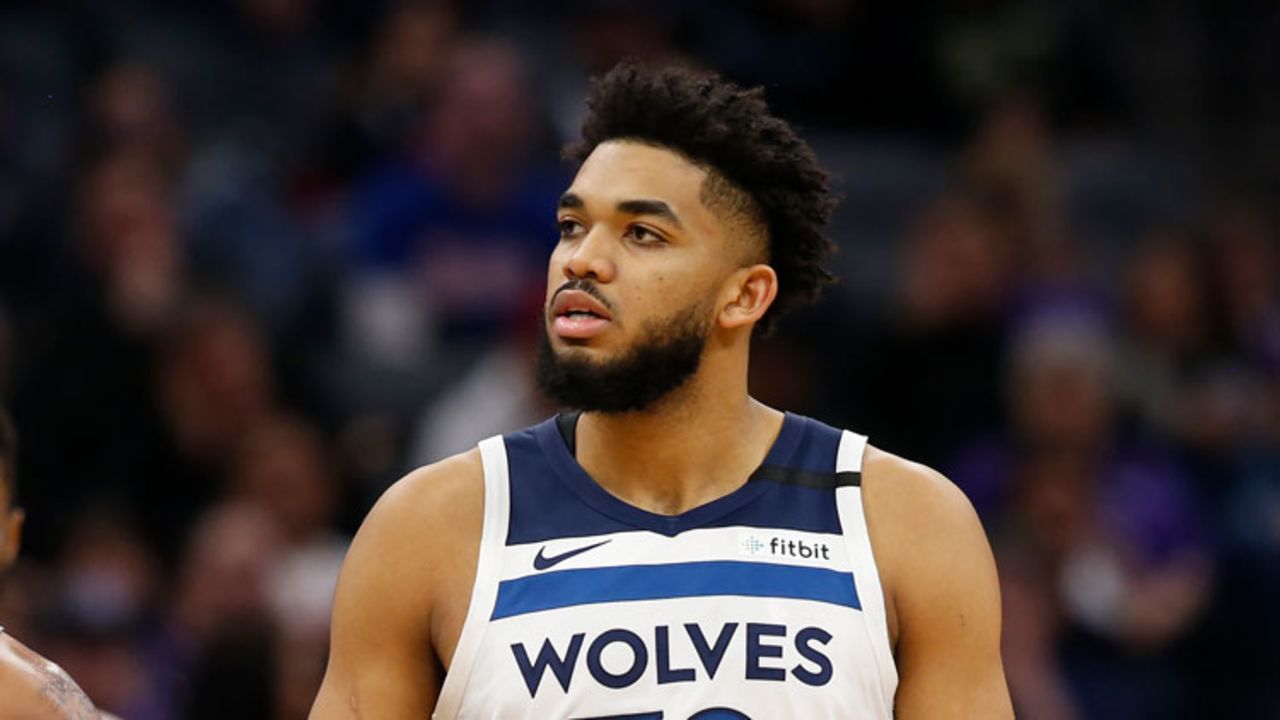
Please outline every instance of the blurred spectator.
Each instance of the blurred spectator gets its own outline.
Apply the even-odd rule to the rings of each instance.
[[[88,269],[102,280],[105,301],[112,322],[125,332],[142,336],[152,334],[167,321],[182,296],[182,256],[172,184],[173,180],[158,159],[144,148],[121,148],[109,152],[92,170],[85,182],[84,193],[82,252]]]
[[[230,494],[267,511],[284,534],[287,544],[302,548],[327,537],[333,524],[338,496],[338,487],[320,436],[301,419],[289,417],[267,417],[253,423],[235,450],[231,468]]]
[[[952,477],[966,490],[993,531],[1002,576],[1011,598],[1006,636],[1007,663],[1016,704],[1034,716],[1134,717],[1167,716],[1188,700],[1173,659],[1177,641],[1187,635],[1209,596],[1212,560],[1206,525],[1184,469],[1159,448],[1131,443],[1115,431],[1115,404],[1111,388],[1113,351],[1106,334],[1087,315],[1054,313],[1029,321],[1012,349],[1009,393],[1013,423],[1008,437],[974,443],[953,466]]]
[[[1009,238],[1001,234],[988,215],[975,202],[962,198],[939,201],[925,212],[908,244],[902,303],[904,325],[925,329],[969,323],[999,316],[1009,300],[1014,278],[1013,250]]]
[[[1280,674],[1280,626],[1273,609],[1280,600],[1280,449],[1280,352],[1280,287],[1277,283],[1275,229],[1258,210],[1240,205],[1219,212],[1210,224],[1208,271],[1213,300],[1214,364],[1210,382],[1196,394],[1190,415],[1201,419],[1189,437],[1207,461],[1220,511],[1217,519],[1223,551],[1222,591],[1198,647],[1207,695],[1228,698],[1225,710],[1234,714],[1251,714],[1256,707],[1280,708],[1280,694],[1267,679]],[[1236,627],[1249,627],[1247,634],[1234,631]]]
[[[108,69],[99,77],[87,99],[89,125],[87,129],[90,151],[117,148],[139,149],[158,159],[166,168],[175,169],[183,162],[186,149],[184,132],[174,110],[167,86],[161,76],[150,66],[122,64]]]
[[[302,718],[306,715],[280,715],[273,674],[273,662],[276,651],[272,627],[260,619],[251,616],[242,618],[221,628],[204,649],[192,671],[192,678],[186,700],[180,708],[170,711],[170,716],[193,720],[213,720],[230,717],[245,718]]]
[[[635,58],[655,63],[668,63],[686,60],[677,52],[675,34],[676,22],[682,13],[697,12],[679,7],[681,3],[657,2],[644,4],[586,0],[578,3],[567,13],[568,31],[577,63],[591,75],[601,74],[624,59]]]
[[[538,324],[544,310],[544,293],[532,290],[524,299],[524,309],[511,324],[504,337],[467,369],[422,411],[417,419],[407,459],[407,470],[465,451],[475,444],[475,439],[516,430],[544,419],[555,412],[538,390],[533,371],[537,350]]]
[[[1230,477],[1232,458],[1241,443],[1254,445],[1269,434],[1271,411],[1268,392],[1270,372],[1280,347],[1280,296],[1277,281],[1275,239],[1259,214],[1242,205],[1217,213],[1210,221],[1203,256],[1197,258],[1198,278],[1206,289],[1206,353],[1187,403],[1185,441],[1215,477]],[[1214,487],[1215,495],[1224,488]]]
[[[349,182],[370,163],[379,161],[400,151],[412,125],[435,101],[449,71],[459,36],[459,20],[450,3],[407,0],[394,5],[381,22],[365,54],[351,71],[341,94],[339,116],[319,162],[326,164],[335,180]]]
[[[238,442],[258,419],[265,417],[274,402],[269,352],[260,330],[250,318],[231,305],[213,301],[192,306],[170,333],[162,350],[157,381],[164,414],[179,449],[192,460],[217,468],[228,462]]]
[[[220,627],[239,619],[265,616],[268,612],[271,575],[279,559],[283,541],[279,530],[264,509],[240,503],[226,503],[212,506],[196,524],[186,552],[186,560],[178,580],[173,617],[179,627],[198,643],[212,640]]]
[[[534,357],[529,347],[503,342],[480,358],[467,375],[461,378],[432,403],[420,420],[408,464],[414,467],[436,461],[466,450],[475,444],[474,439],[519,429],[546,417],[554,412],[540,397],[530,370]]]
[[[875,421],[874,434],[885,447],[938,465],[945,460],[960,437],[981,428],[994,428],[1001,417],[999,386],[1005,323],[1017,279],[1008,238],[998,232],[988,215],[967,195],[938,199],[917,218],[904,244],[904,258],[897,309],[865,350],[868,367],[860,373],[868,380],[865,416]]]
[[[1256,366],[1280,357],[1280,269],[1280,249],[1277,245],[1277,228],[1269,226],[1267,218],[1254,208],[1242,205],[1220,211],[1211,221],[1209,242],[1211,282],[1216,294],[1220,339],[1226,351],[1241,353],[1247,361]]]
[[[422,335],[437,327],[436,336],[446,341],[475,337],[489,338],[511,321],[531,283],[542,281],[545,257],[551,245],[550,217],[561,184],[542,167],[533,150],[539,112],[526,93],[519,54],[508,44],[492,40],[471,43],[457,50],[437,103],[414,129],[411,155],[376,168],[357,185],[352,215],[353,249],[365,279],[357,288],[356,302],[372,303],[374,298],[393,298],[414,321],[396,331]],[[356,314],[357,337],[369,336],[365,352],[398,354],[371,326],[378,322],[367,314],[386,312],[374,302],[365,314]],[[399,340],[392,347],[429,348],[431,340],[414,344]],[[389,294],[372,289],[390,283],[406,290]]]
[[[1208,361],[1209,343],[1208,311],[1194,247],[1189,240],[1169,231],[1156,231],[1138,248],[1131,261],[1124,287],[1126,291],[1124,317],[1127,342],[1122,350],[1116,387],[1125,403],[1134,412],[1144,431],[1188,439],[1200,430],[1196,428],[1202,420],[1193,411],[1192,402],[1196,385]]]
[[[854,44],[852,19],[862,9],[866,15],[874,12],[848,0],[805,0],[798,2],[766,0],[752,3],[710,2],[693,4],[680,10],[691,15],[700,54],[712,66],[744,82],[770,87],[769,104],[799,122],[840,126],[849,122],[851,115],[876,111],[857,101],[858,92],[830,92],[831,88],[856,86],[849,81],[855,72],[850,50]],[[607,40],[583,38],[586,42],[601,48],[604,62],[589,65],[595,73],[627,56],[610,50]],[[666,35],[681,38],[672,22],[665,30]],[[637,4],[631,7],[637,15],[653,17]],[[658,53],[654,60],[666,60]]]
[[[169,561],[203,507],[219,495],[221,480],[231,463],[235,448],[257,420],[265,418],[277,403],[270,354],[260,327],[234,305],[215,299],[192,299],[153,350],[153,374],[145,391],[154,399],[152,409],[163,433],[159,439],[167,466],[163,482],[144,482],[133,492],[141,506],[152,511],[144,518],[151,534],[164,540]]]
[[[530,63],[538,72],[532,79],[559,139],[576,138],[586,111],[582,101],[587,93],[588,78],[602,73],[624,58],[657,64],[699,65],[699,60],[682,48],[681,25],[688,31],[702,25],[695,15],[712,7],[712,3],[691,4],[661,0],[646,3],[618,2],[611,0],[577,0],[543,7],[525,3],[515,12],[496,15],[496,27],[520,39],[530,50]],[[555,30],[532,35],[521,30],[531,26]],[[732,32],[726,34],[749,44],[740,34]],[[708,32],[708,41],[722,36]]]
[[[1062,206],[1062,172],[1047,118],[1042,110],[1027,96],[1010,96],[995,105],[978,130],[965,155],[962,175],[965,186],[988,217],[994,232],[1002,238],[1014,270],[1021,270],[1032,284],[1051,286],[1072,285],[1081,271],[1075,249],[1071,247]]]
[[[276,648],[272,673],[277,715],[284,718],[305,718],[308,714],[325,671],[328,652],[331,604],[346,546],[335,541],[327,545],[316,544],[292,550],[282,561],[273,576],[271,588],[271,608]]]
[[[247,717],[269,717],[273,706],[271,668],[275,645],[270,616],[271,579],[281,556],[283,542],[279,531],[265,510],[240,503],[215,504],[197,523],[186,552],[165,631],[151,649],[150,666],[167,692],[162,695],[169,704],[157,717],[216,717],[221,710],[243,713]]]
[[[100,708],[129,718],[148,716],[156,693],[148,678],[147,663],[139,640],[157,601],[156,561],[135,529],[120,519],[100,513],[84,515],[71,529],[71,534],[56,569],[54,601],[42,609],[43,647],[75,679]]]
[[[63,268],[59,283],[50,288],[44,306],[34,311],[20,348],[26,379],[15,389],[14,410],[28,440],[24,476],[31,479],[30,509],[37,520],[29,533],[34,556],[49,556],[68,519],[96,500],[135,501],[138,489],[158,477],[174,477],[163,430],[154,414],[150,378],[154,347],[182,301],[186,285],[169,176],[150,154],[135,148],[109,152],[88,167],[79,190],[74,262]]]
[[[272,673],[279,717],[305,718],[324,672],[331,602],[347,544],[333,532],[339,492],[331,461],[317,432],[298,418],[276,417],[259,421],[240,444],[232,470],[231,495],[268,512],[281,535],[281,555],[273,568],[266,593],[276,646]]]

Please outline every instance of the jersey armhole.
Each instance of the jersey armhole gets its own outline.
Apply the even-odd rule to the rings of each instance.
[[[855,584],[868,635],[867,639],[875,657],[877,673],[881,685],[885,716],[891,718],[898,679],[898,675],[890,646],[884,594],[867,527],[862,496],[861,482],[838,487],[836,491],[838,512],[844,538],[852,565]],[[843,431],[837,453],[836,473],[852,473],[860,477],[868,438],[848,431]]]
[[[502,436],[494,436],[479,443],[484,479],[484,510],[482,532],[474,582],[465,621],[432,717],[444,720],[457,717],[485,631],[496,601],[502,554],[506,541],[509,518],[509,474],[505,444]]]

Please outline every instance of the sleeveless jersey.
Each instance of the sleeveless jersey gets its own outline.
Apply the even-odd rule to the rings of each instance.
[[[746,718],[891,718],[897,675],[889,645],[883,596],[862,510],[860,476],[865,437],[789,413],[764,462],[740,489],[675,517],[646,512],[609,494],[580,467],[554,418],[526,430],[480,442],[485,486],[483,533],[469,610],[438,700],[435,718],[492,718],[676,720]]]

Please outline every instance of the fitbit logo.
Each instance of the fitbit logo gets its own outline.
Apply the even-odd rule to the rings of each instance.
[[[739,553],[749,557],[778,557],[819,560],[830,560],[830,550],[828,544],[824,542],[789,539],[776,536],[762,537],[752,533],[744,533],[739,540]]]
[[[752,557],[757,557],[763,554],[767,547],[766,542],[756,535],[750,534],[744,534],[740,539],[739,547],[741,554]]]

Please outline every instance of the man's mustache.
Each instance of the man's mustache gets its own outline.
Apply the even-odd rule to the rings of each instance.
[[[566,282],[559,287],[553,294],[546,307],[547,311],[554,303],[556,298],[562,292],[568,290],[575,290],[583,292],[591,296],[602,304],[606,310],[612,313],[614,310],[613,306],[593,282],[583,279],[574,279]]]

